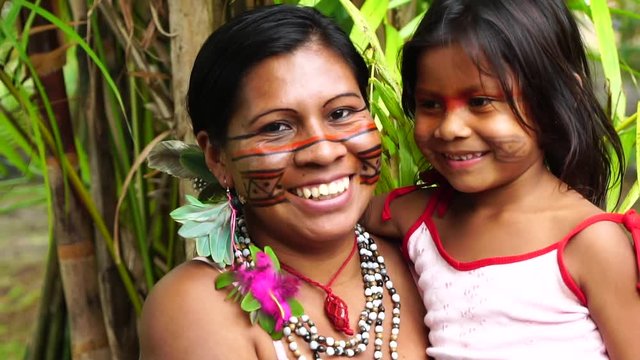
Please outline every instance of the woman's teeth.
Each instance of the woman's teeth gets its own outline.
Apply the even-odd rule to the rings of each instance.
[[[477,153],[472,153],[461,155],[456,155],[444,153],[443,154],[444,157],[450,160],[459,161],[464,161],[469,160],[480,157],[484,154],[481,152],[475,152]]]
[[[292,190],[297,196],[302,197],[308,199],[316,199],[335,196],[340,194],[344,192],[348,189],[349,185],[349,177],[347,176],[343,178],[326,184],[322,184],[311,186],[300,187]]]

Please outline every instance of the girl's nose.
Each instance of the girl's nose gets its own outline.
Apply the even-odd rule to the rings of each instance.
[[[445,141],[452,141],[461,138],[465,138],[471,135],[471,130],[467,123],[466,109],[453,109],[444,113],[439,123],[434,132],[434,137],[438,138]]]

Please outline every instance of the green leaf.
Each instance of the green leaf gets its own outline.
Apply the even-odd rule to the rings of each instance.
[[[397,148],[396,143],[391,140],[388,136],[384,135],[382,137],[382,142],[384,146],[384,148],[388,151],[390,156],[394,156],[397,152]]]
[[[227,295],[225,299],[227,300],[233,298],[235,298],[232,300],[236,301],[238,300],[236,295],[240,295],[240,293],[237,287],[233,287],[235,288],[232,288],[228,295]]]
[[[391,0],[389,3],[388,7],[389,9],[393,9],[409,3],[412,1],[410,0]]]
[[[215,287],[217,290],[220,289],[224,288],[230,285],[234,282],[235,278],[234,273],[231,271],[225,271],[216,277],[215,283]]]
[[[249,248],[251,255],[252,259],[256,259],[257,254],[262,251],[262,250],[253,244],[250,244]]]
[[[379,27],[383,20],[387,11],[389,0],[366,0],[361,7],[360,11],[369,26],[370,29],[374,31]]]
[[[622,202],[618,209],[618,212],[622,213],[626,212],[631,209],[636,202],[640,197],[640,187],[638,181],[635,181]]]
[[[413,35],[419,24],[426,13],[426,11],[424,11],[408,22],[399,32],[402,39],[406,41],[408,39]]]
[[[384,55],[381,48],[380,43],[375,33],[375,29],[372,29],[367,20],[354,4],[349,0],[339,0],[342,5],[353,21],[354,25],[350,34],[350,38],[356,47],[363,51],[370,46],[374,49],[374,53],[373,58],[380,62],[382,68],[387,67],[384,63]],[[389,0],[380,0],[386,4]],[[376,0],[368,0],[372,2]],[[373,17],[372,22],[375,20]]]
[[[264,251],[270,258],[272,262],[274,267],[276,270],[280,270],[280,263],[275,253],[271,247],[267,246],[265,246]]]
[[[612,101],[612,118],[614,118],[614,126],[624,119],[626,104],[626,98],[622,88],[622,80],[615,35],[607,0],[591,0],[590,4],[592,19],[594,24],[597,37],[597,41],[600,52],[602,66],[609,85],[609,90]]]
[[[391,71],[396,75],[394,76],[400,77],[399,68],[399,56],[400,50],[404,42],[399,32],[395,27],[390,24],[385,24],[385,54],[386,62]],[[396,101],[399,101],[399,98],[396,98]]]
[[[99,69],[108,86],[111,90],[118,103],[123,114],[126,114],[125,106],[117,86],[110,74],[107,68],[100,58],[93,50],[89,44],[70,26],[50,12],[24,0],[13,0],[16,4],[27,8],[41,16],[49,21],[61,30],[70,40],[79,45],[94,62]]]
[[[269,334],[270,334],[273,340],[277,340],[281,339],[283,335],[282,331],[276,332],[275,329],[275,320],[271,317],[261,312],[260,312],[258,316],[258,324]]]
[[[247,293],[244,297],[241,303],[241,309],[246,312],[250,312],[255,311],[261,308],[261,304],[259,302],[251,293]]]
[[[198,151],[191,149],[180,154],[180,163],[187,169],[198,177],[203,179],[209,183],[218,183],[216,178],[213,175],[207,166],[204,154],[198,147]]]
[[[304,314],[304,309],[301,303],[296,300],[297,299],[292,298],[287,301],[288,305],[289,304],[291,311],[292,316],[298,317]]]
[[[375,89],[382,100],[385,106],[389,111],[391,116],[398,120],[402,120],[405,116],[400,104],[399,99],[400,98],[399,94],[394,93],[392,89],[387,85],[374,78],[375,79],[371,79]]]

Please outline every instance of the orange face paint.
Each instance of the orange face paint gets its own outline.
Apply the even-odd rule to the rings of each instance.
[[[231,156],[232,161],[236,161],[247,158],[273,155],[283,153],[294,153],[314,145],[322,141],[336,142],[338,143],[347,141],[352,138],[374,131],[377,131],[375,124],[371,122],[366,127],[357,129],[349,133],[332,134],[328,134],[323,137],[317,136],[313,136],[307,139],[280,146],[266,146],[258,148],[251,148],[238,151],[233,153]]]

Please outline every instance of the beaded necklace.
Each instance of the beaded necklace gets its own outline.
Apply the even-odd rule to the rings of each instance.
[[[389,351],[391,359],[398,360],[397,343],[400,325],[400,297],[388,275],[384,259],[378,252],[378,248],[373,239],[360,225],[356,224],[355,233],[366,302],[358,321],[356,334],[346,339],[335,339],[331,337],[319,335],[315,323],[305,314],[298,316],[291,316],[285,323],[282,331],[289,348],[298,360],[306,359],[300,350],[296,341],[296,337],[303,339],[308,345],[315,359],[321,359],[323,355],[353,357],[365,351],[369,342],[373,340],[374,348],[373,358],[377,360],[382,359],[383,355],[382,351],[385,313],[383,298],[384,288],[390,296],[392,304],[392,326],[389,341]],[[238,233],[235,255],[235,264],[251,267],[253,263],[249,247],[251,243],[244,219],[238,215],[236,229]],[[370,340],[370,332],[373,327],[374,338]]]

